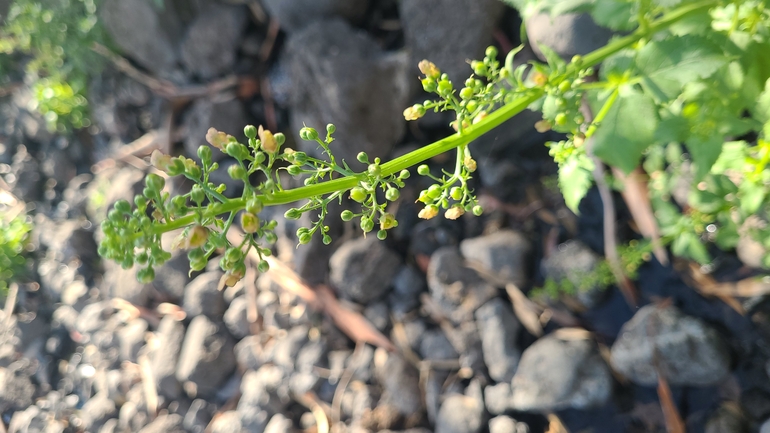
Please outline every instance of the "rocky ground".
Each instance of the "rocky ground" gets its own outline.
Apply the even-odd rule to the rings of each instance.
[[[402,109],[426,98],[418,86],[416,62],[428,57],[459,83],[471,72],[465,60],[481,57],[486,46],[494,43],[504,52],[519,43],[520,17],[497,0],[358,0],[166,1],[162,10],[148,0],[104,0],[100,20],[129,64],[108,62],[89,88],[93,126],[68,136],[51,135],[30,106],[30,91],[23,86],[0,99],[0,176],[13,194],[25,202],[35,224],[29,278],[22,282],[14,303],[0,315],[0,432],[329,432],[403,431],[414,432],[647,432],[666,431],[665,410],[675,407],[691,432],[753,432],[770,416],[770,382],[766,368],[770,352],[770,305],[764,297],[720,299],[703,297],[678,269],[662,266],[653,259],[642,267],[637,283],[641,308],[631,309],[616,287],[546,304],[531,303],[523,294],[549,277],[566,278],[596,266],[603,248],[601,200],[594,191],[582,202],[580,218],[570,214],[547,181],[556,172],[543,144],[555,136],[534,131],[537,114],[525,112],[471,145],[480,166],[476,185],[487,211],[481,218],[418,220],[414,199],[424,184],[414,175],[397,204],[400,224],[386,242],[361,238],[354,228],[330,218],[335,242],[327,248],[319,240],[296,249],[296,223],[280,220],[276,252],[313,290],[292,290],[268,274],[220,292],[216,259],[205,272],[189,275],[186,255],[177,253],[150,285],[137,283],[134,273],[98,259],[98,224],[111,202],[132,197],[141,187],[151,149],[193,156],[210,126],[237,136],[245,124],[259,124],[288,134],[291,148],[303,145],[293,134],[304,124],[321,128],[329,121],[337,125],[336,155],[352,161],[359,151],[389,159],[451,133],[446,116],[430,115],[411,125],[403,121]],[[537,16],[527,23],[530,39],[547,44],[566,57],[602,46],[611,35],[585,17],[573,16],[553,21]],[[712,271],[717,278],[746,275],[735,257],[723,256]],[[452,163],[449,156],[430,161],[436,167]],[[522,61],[535,58],[536,52],[527,48]],[[624,228],[628,212],[617,211]]]

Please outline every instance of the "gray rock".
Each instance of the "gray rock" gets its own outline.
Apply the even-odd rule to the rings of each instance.
[[[221,413],[213,419],[210,428],[211,433],[242,433],[242,427],[239,414],[233,410],[229,410]]]
[[[236,344],[234,350],[238,366],[240,370],[256,370],[266,362],[267,362],[266,356],[263,352],[262,346],[260,342],[260,337],[256,335],[249,335]]]
[[[215,102],[207,98],[200,98],[194,102],[184,120],[184,124],[188,130],[184,143],[184,148],[187,156],[198,161],[197,150],[199,146],[204,145],[208,146],[205,137],[210,127],[234,136],[242,143],[246,143],[246,138],[243,132],[244,127],[252,122],[241,102],[237,99],[220,102]],[[226,154],[215,148],[212,148],[212,161],[220,161],[226,158]]]
[[[336,124],[335,143],[332,147],[337,161],[344,160],[357,171],[362,165],[356,161],[356,155],[363,150],[370,158],[386,156],[399,141],[405,130],[405,122],[402,113],[408,101],[408,79],[405,54],[386,54],[376,42],[364,32],[353,28],[342,20],[335,19],[326,21],[314,22],[301,31],[291,34],[287,43],[285,57],[293,84],[291,124],[293,131],[298,131],[305,125],[316,128],[323,138],[327,123]],[[317,143],[297,140],[300,149],[320,157]]]
[[[120,432],[118,425],[118,420],[114,418],[113,418],[102,424],[104,425],[100,428],[99,433],[116,433]]]
[[[304,325],[290,328],[285,337],[278,339],[275,344],[273,352],[273,362],[289,371],[293,370],[295,365],[295,360],[302,348],[308,340],[308,328]]]
[[[169,260],[159,267],[155,269],[155,278],[151,284],[163,296],[165,301],[177,303],[183,298],[184,293],[184,289],[191,280],[189,273],[190,270],[189,261],[186,254],[178,252]]]
[[[293,430],[293,425],[292,421],[281,414],[273,415],[265,428],[264,433],[291,433]]]
[[[435,429],[436,433],[473,433],[481,431],[484,425],[484,405],[479,401],[471,397],[458,394],[453,394],[445,397],[437,416]]]
[[[261,424],[263,429],[272,414],[281,412],[289,402],[288,387],[285,378],[284,370],[277,366],[271,365],[261,366],[258,371],[249,371],[244,374],[241,386],[241,396],[237,409],[244,427],[252,426]]]
[[[491,0],[404,0],[399,3],[400,16],[404,30],[407,47],[411,53],[410,76],[418,75],[417,64],[420,60],[427,59],[433,62],[444,72],[448,73],[456,88],[461,88],[465,80],[471,75],[472,71],[467,63],[468,59],[482,59],[486,48],[493,43],[493,32],[504,11],[502,2]]]
[[[177,60],[177,55],[168,36],[161,25],[158,15],[151,2],[144,0],[107,0],[100,7],[100,14],[101,22],[107,32],[125,54],[153,73],[165,72],[173,68]]]
[[[37,433],[41,432],[50,433],[62,433],[66,430],[63,421],[55,419],[55,414],[47,411],[43,411],[37,406],[33,405],[22,411],[18,411],[14,413],[8,426],[8,433]]]
[[[137,363],[137,359],[140,349],[145,345],[145,334],[148,330],[148,324],[144,319],[136,318],[118,331],[118,338],[120,346],[120,356],[121,360]]]
[[[179,355],[185,335],[185,328],[183,324],[175,320],[170,316],[164,316],[161,321],[156,333],[158,340],[158,344],[150,356],[150,362],[152,374],[155,379],[157,389],[159,394],[173,400],[179,397],[181,390],[181,386],[175,375]]]
[[[655,367],[656,356],[659,370],[671,385],[698,386],[707,386],[716,384],[730,372],[730,355],[729,348],[717,332],[697,318],[686,316],[673,306],[661,307],[654,305],[647,305],[639,310],[630,321],[623,326],[611,350],[611,362],[614,369],[636,383],[653,387],[658,381],[658,373]]]
[[[376,371],[377,377],[383,388],[383,395],[380,404],[385,404],[392,405],[401,414],[405,416],[409,416],[418,410],[422,405],[422,401],[421,392],[419,386],[419,372],[409,363],[401,357],[395,354],[388,354],[387,359],[383,365],[377,366]]]
[[[232,6],[215,3],[208,3],[206,7],[190,25],[181,46],[181,59],[184,66],[193,74],[205,80],[211,79],[224,74],[232,69],[235,63],[238,44],[241,35],[247,23],[248,11],[245,6]]]
[[[241,339],[250,334],[250,324],[247,317],[248,302],[245,296],[239,296],[231,302],[224,315],[224,320],[227,327],[231,334],[237,339]]]
[[[493,415],[500,415],[512,409],[512,391],[511,384],[507,382],[505,382],[487,386],[484,389],[484,399],[486,407],[489,413]]]
[[[599,263],[601,258],[582,242],[575,240],[571,240],[562,244],[547,258],[541,264],[545,276],[557,282],[567,279],[576,289],[576,295],[579,301],[589,308],[595,306],[602,298],[605,293],[602,286],[586,284],[586,276],[593,272]]]
[[[749,429],[747,421],[739,406],[727,403],[722,405],[714,414],[710,416],[705,425],[705,433],[747,433],[754,430]]]
[[[392,278],[400,264],[400,258],[384,244],[372,236],[350,240],[340,246],[330,259],[330,279],[332,283],[339,291],[343,297],[359,303],[365,304],[384,295],[390,286]]]
[[[582,55],[604,46],[614,34],[611,30],[597,26],[588,14],[564,14],[553,17],[548,13],[538,13],[526,19],[526,29],[530,44],[537,55],[543,60],[545,59],[540,50],[539,46],[544,45],[550,48],[567,61],[575,55]]]
[[[234,344],[224,325],[212,322],[205,316],[197,316],[191,321],[186,334],[180,355],[176,373],[177,379],[183,383],[189,382],[194,384],[196,391],[195,395],[204,397],[213,395],[232,373],[235,367]]]
[[[521,411],[552,411],[570,408],[575,409],[584,409],[602,405],[612,394],[612,377],[609,369],[600,355],[594,342],[588,339],[570,338],[563,339],[553,335],[548,335],[538,340],[524,351],[517,371],[512,381],[512,408]]]
[[[517,345],[518,336],[521,326],[519,322],[514,315],[511,307],[499,298],[494,298],[476,310],[475,316],[481,340],[484,362],[491,378],[498,382],[509,382],[513,377],[522,354]]]
[[[117,415],[117,409],[114,402],[104,393],[98,393],[86,401],[81,410],[80,415],[82,423],[82,429],[85,431],[98,431],[105,422]]]
[[[456,247],[442,247],[435,251],[431,257],[427,272],[427,280],[431,296],[444,315],[456,323],[460,323],[471,320],[474,310],[496,295],[497,291],[493,286],[483,280],[476,271],[465,266],[465,261]]]
[[[222,320],[226,308],[223,291],[219,290],[218,285],[223,274],[219,271],[205,272],[193,280],[185,287],[184,292],[183,307],[186,314],[190,317],[195,317],[199,315],[204,315],[214,320]]]
[[[506,229],[487,235],[463,240],[460,245],[460,249],[465,259],[476,262],[500,278],[520,286],[526,282],[526,261],[530,248],[529,242],[521,233],[511,230]]]
[[[264,0],[263,4],[269,13],[280,22],[281,28],[290,33],[300,30],[312,22],[335,17],[343,18],[352,23],[357,23],[362,19],[367,10],[369,4],[369,0],[297,0],[293,1],[275,0]]]
[[[7,368],[0,368],[0,412],[16,411],[25,409],[33,403],[32,399],[35,393],[35,387],[30,379],[30,372],[26,371],[19,362],[15,362]]]
[[[761,432],[759,433],[770,433],[770,419],[768,419],[762,424],[759,431]]]
[[[372,323],[378,330],[383,331],[387,328],[390,323],[389,310],[386,302],[375,302],[367,306],[364,311],[364,317]]]
[[[393,289],[388,299],[391,310],[396,317],[402,317],[407,313],[419,306],[419,295],[426,290],[425,276],[412,266],[404,265],[400,269],[396,274],[392,282]]]
[[[104,282],[102,286],[102,293],[111,298],[121,298],[135,305],[144,306],[148,303],[151,285],[142,283],[137,280],[138,265],[128,269],[123,269],[119,264],[109,260],[104,260],[105,269],[104,278]]]
[[[529,433],[529,429],[528,425],[522,422],[518,422],[514,419],[508,416],[499,416],[492,418],[489,422],[489,433]]]
[[[177,414],[161,414],[154,420],[139,431],[139,433],[187,433],[183,427],[183,417]]]
[[[446,336],[439,328],[435,330],[430,330],[424,333],[420,342],[420,354],[423,359],[428,360],[443,360],[458,359],[459,355]]]

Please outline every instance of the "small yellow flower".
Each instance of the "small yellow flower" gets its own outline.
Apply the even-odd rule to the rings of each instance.
[[[396,227],[398,224],[397,220],[396,220],[394,215],[390,213],[385,213],[380,219],[380,229],[383,230],[387,230]]]
[[[552,126],[547,120],[541,120],[536,122],[534,126],[537,131],[537,132],[542,133],[549,132],[547,131],[551,130]]]
[[[425,111],[423,107],[418,104],[414,104],[416,105],[406,108],[403,113],[405,119],[409,121],[416,120],[420,118],[424,115]]]
[[[477,164],[475,160],[469,156],[465,156],[463,163],[466,168],[467,168],[469,172],[475,172],[477,168]]]
[[[264,129],[260,124],[258,131],[258,134],[260,138],[262,148],[269,153],[275,153],[278,149],[278,145],[273,134],[268,130]]]
[[[445,216],[446,218],[452,220],[456,220],[465,213],[464,207],[458,205],[452,207],[445,212]]]
[[[185,249],[193,249],[201,246],[205,244],[207,240],[208,236],[208,230],[204,227],[199,225],[195,225],[190,231],[187,236],[183,244]]]
[[[438,207],[434,205],[429,205],[425,207],[418,213],[418,217],[424,219],[428,220],[434,218],[438,213]]]
[[[157,149],[153,151],[151,158],[151,165],[161,171],[168,173],[169,168],[171,165],[172,156],[163,154],[160,150]]]
[[[248,212],[244,212],[241,216],[241,225],[245,233],[254,233],[258,231],[260,224],[258,216],[252,213]]]
[[[219,131],[212,127],[207,131],[206,136],[206,141],[213,146],[223,151],[229,140],[230,136],[223,132]]]
[[[421,72],[428,77],[434,79],[439,78],[441,73],[438,67],[433,63],[427,60],[423,60],[418,63],[418,67]]]

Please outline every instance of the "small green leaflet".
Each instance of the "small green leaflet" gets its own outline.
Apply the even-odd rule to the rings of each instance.
[[[563,164],[559,167],[558,176],[558,183],[565,200],[567,207],[578,215],[578,206],[592,184],[592,175],[593,163],[585,154],[578,157],[570,158]]]
[[[765,84],[764,91],[759,95],[754,111],[756,119],[763,123],[770,121],[770,79],[768,79]]]
[[[672,99],[678,96],[685,84],[700,78],[707,78],[730,61],[718,46],[704,37],[689,35],[649,43],[640,50],[636,59],[637,66],[643,75],[643,85],[654,94]]]
[[[639,93],[623,92],[619,96],[599,126],[594,137],[593,152],[606,163],[629,173],[637,166],[645,149],[655,141],[655,131],[659,122],[657,111],[654,102],[649,96]]]

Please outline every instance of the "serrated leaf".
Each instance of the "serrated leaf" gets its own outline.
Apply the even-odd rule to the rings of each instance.
[[[586,194],[592,183],[592,175],[590,169],[590,161],[586,158],[582,161],[578,158],[570,158],[565,163],[560,166],[558,173],[558,183],[566,204],[568,208],[576,214],[578,213],[578,207],[582,199]]]
[[[650,42],[641,49],[636,59],[637,66],[643,75],[643,85],[651,91],[664,94],[670,99],[676,97],[686,83],[699,79],[706,78],[710,76],[729,61],[718,46],[704,37],[692,35]]]
[[[634,52],[630,50],[623,50],[609,57],[602,63],[600,71],[600,78],[603,80],[613,82],[619,82],[630,69],[634,67]]]
[[[655,105],[650,97],[640,93],[630,93],[620,95],[598,128],[594,138],[593,153],[611,166],[619,168],[629,174],[638,164],[645,149],[655,141],[655,133],[659,120]]]
[[[684,141],[690,132],[689,123],[686,119],[679,116],[673,116],[661,120],[655,132],[655,140],[663,143],[678,142]]]

